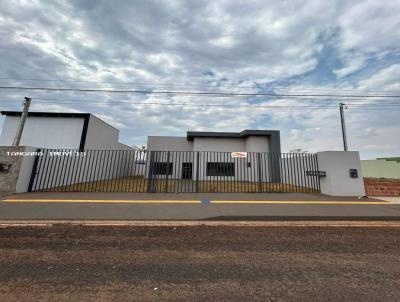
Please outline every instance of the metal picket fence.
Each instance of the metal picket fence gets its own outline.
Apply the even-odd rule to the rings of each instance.
[[[316,154],[302,153],[271,153],[249,152],[173,151],[102,150],[87,150],[81,153],[79,150],[41,149],[35,160],[29,187],[29,191],[80,192],[162,192],[166,193],[203,192],[320,192],[320,186],[319,178],[315,173],[318,169],[318,163]]]

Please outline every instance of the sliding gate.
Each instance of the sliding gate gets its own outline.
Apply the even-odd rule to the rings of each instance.
[[[313,154],[243,152],[167,151],[109,150],[87,150],[83,152],[76,150],[43,149],[35,159],[29,189],[31,191],[78,192],[156,192],[160,193],[207,192],[320,192],[317,155]]]

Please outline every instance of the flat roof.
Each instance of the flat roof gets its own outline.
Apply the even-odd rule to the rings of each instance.
[[[78,118],[86,118],[90,117],[91,113],[84,113],[64,112],[28,112],[28,116],[35,117],[57,117]],[[11,116],[21,116],[22,112],[20,111],[2,111],[0,112],[2,115]]]
[[[187,134],[187,140],[192,140],[196,137],[215,138],[244,138],[250,136],[264,136],[279,135],[280,131],[278,130],[244,130],[240,132],[208,132],[188,131]]]

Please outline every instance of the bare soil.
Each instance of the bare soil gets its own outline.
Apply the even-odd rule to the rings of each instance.
[[[292,227],[213,227],[207,226],[183,227],[109,227],[55,225],[51,227],[10,227],[0,229],[0,301],[400,301],[400,227],[320,227],[306,226]]]

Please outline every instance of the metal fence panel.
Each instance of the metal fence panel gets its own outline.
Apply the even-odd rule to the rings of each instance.
[[[31,178],[30,191],[77,192],[152,192],[167,193],[226,192],[248,193],[265,192],[320,192],[320,186],[319,177],[306,171],[318,171],[318,163],[316,154],[300,153],[276,153],[244,152],[238,157],[230,152],[190,151],[149,151],[127,150],[87,150],[82,153],[78,150],[54,149],[42,149],[42,154],[36,159]]]

